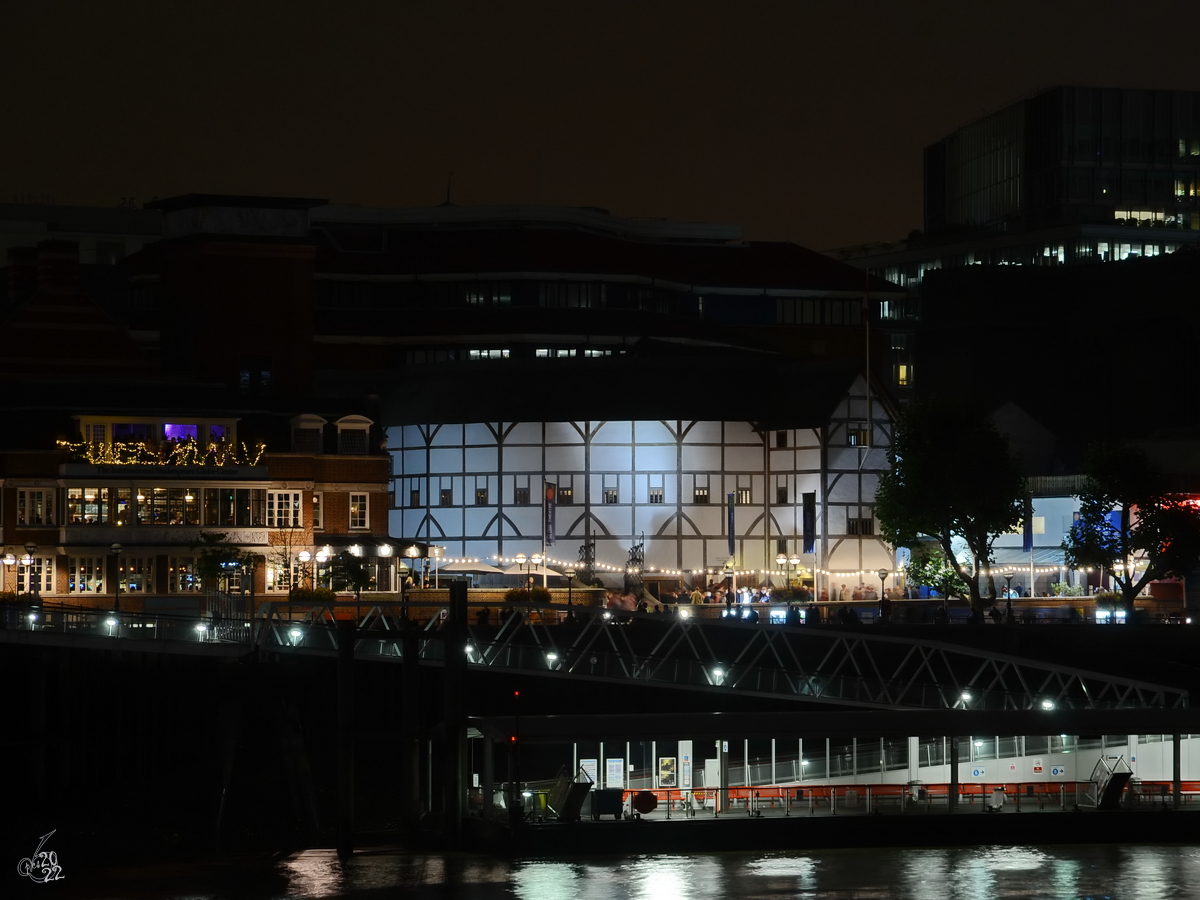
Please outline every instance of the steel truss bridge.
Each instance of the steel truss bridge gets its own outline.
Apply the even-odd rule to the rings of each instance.
[[[406,609],[421,623],[407,625],[418,632],[408,643],[422,664],[443,666],[449,652],[465,653],[468,668],[549,678],[594,680],[686,690],[718,692],[867,709],[952,709],[993,710],[1071,709],[1162,709],[1188,706],[1188,690],[1047,662],[905,634],[900,637],[881,627],[792,626],[657,613],[613,612],[596,608],[547,605],[469,604],[465,647],[447,647],[446,604],[409,602]],[[334,624],[354,603],[310,609],[301,620],[289,618],[287,604],[264,603],[255,630],[259,647],[292,653],[336,654],[338,634]],[[400,603],[355,607],[359,627],[355,648],[356,659],[404,660],[405,610]]]

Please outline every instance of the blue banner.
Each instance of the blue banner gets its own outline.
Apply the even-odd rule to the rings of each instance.
[[[1023,521],[1023,552],[1028,553],[1032,553],[1034,544],[1033,537],[1033,514],[1032,499],[1030,494],[1026,493],[1024,500]]]
[[[805,492],[802,496],[802,522],[803,552],[807,554],[815,553],[815,539],[816,515],[815,492]]]
[[[544,542],[545,546],[552,546],[555,542],[556,493],[558,488],[555,483],[544,482],[544,521],[543,526]]]
[[[731,559],[735,556],[735,493],[727,493],[728,509],[728,554]]]

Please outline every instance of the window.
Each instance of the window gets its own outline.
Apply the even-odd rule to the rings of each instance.
[[[737,505],[751,505],[751,492],[750,488],[738,488],[736,492]]]
[[[327,421],[318,416],[307,414],[291,419],[292,439],[292,452],[307,454],[320,454],[323,449],[322,442],[323,429]]]
[[[530,501],[530,491],[528,487],[516,487],[514,494],[514,503],[517,505],[529,505]]]
[[[85,488],[67,488],[67,522],[72,525],[91,524],[103,524],[109,521],[109,488],[89,487]]]
[[[873,521],[873,517],[850,517],[847,521],[847,534],[863,536],[874,535]]]
[[[604,488],[604,504],[615,504],[619,502],[618,489],[616,488]]]
[[[313,529],[323,529],[322,497],[322,493],[318,492],[313,494],[312,507],[312,525]]]
[[[694,490],[693,502],[697,504],[707,504],[709,501],[709,491],[708,487],[696,487]]]
[[[453,505],[453,493],[452,488],[441,488],[439,494],[439,505],[443,507],[448,507]]]
[[[54,524],[53,505],[53,490],[37,490],[19,490],[17,505],[17,525],[45,525]]]
[[[289,491],[268,491],[267,496],[267,528],[301,528],[301,493]]]
[[[252,395],[264,394],[269,390],[271,378],[271,358],[266,356],[243,356],[240,361],[239,374],[239,387],[242,393]]]
[[[69,562],[68,592],[73,594],[78,593],[102,593],[104,589],[104,567],[107,560],[104,556],[98,557],[70,557]]]
[[[664,493],[663,488],[659,487],[657,488],[649,488],[649,504],[662,504],[664,501]]]
[[[17,567],[17,593],[27,593],[33,591],[40,593],[54,593],[54,557],[30,557],[21,556]]]
[[[557,494],[557,505],[573,505],[573,490],[569,487],[562,487],[560,484]]]
[[[907,386],[910,384],[912,375],[912,366],[905,364],[898,364],[896,367],[896,384],[899,386]]]
[[[195,572],[195,557],[185,556],[172,558],[169,562],[168,591],[173,592],[195,592],[200,590],[201,581]]]
[[[262,489],[224,488],[205,488],[203,496],[203,518],[206,525],[262,526],[265,518],[266,491]],[[149,502],[147,492],[139,490],[138,511],[138,521],[143,522],[141,508]]]
[[[849,426],[847,430],[847,445],[852,446],[869,446],[869,432],[865,425],[861,423],[856,423]]]
[[[118,574],[121,581],[121,590],[133,593],[142,593],[154,590],[153,567],[153,557],[130,557],[120,556],[118,562]]]
[[[368,451],[368,442],[369,430],[373,422],[365,417],[355,415],[343,417],[336,422],[338,437],[338,449],[340,455],[366,455]]]
[[[907,341],[907,335],[905,334],[894,333],[890,336],[891,342],[891,349],[896,350],[902,350],[906,349]]]
[[[510,355],[510,349],[502,349],[480,350],[474,349],[468,351],[468,361],[507,359]]]
[[[200,525],[200,517],[199,490],[194,488],[171,488],[166,490],[167,502],[167,524],[174,525]]]
[[[779,554],[788,554],[787,539],[785,538],[781,538],[776,541],[777,546],[776,553]]]
[[[776,500],[777,504],[788,504],[788,490],[786,486],[777,486],[777,498]]]
[[[368,493],[350,493],[350,500],[349,529],[366,530],[369,526],[368,503]]]
[[[782,449],[787,447],[787,432],[784,430],[777,430],[775,433],[775,444],[776,448]]]
[[[475,488],[475,505],[482,506],[488,504],[488,488],[484,487],[480,488]]]
[[[409,508],[419,508],[421,505],[421,497],[419,488],[412,488],[410,491]]]

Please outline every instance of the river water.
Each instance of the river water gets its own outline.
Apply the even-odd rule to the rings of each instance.
[[[343,865],[332,851],[313,850],[270,862],[223,861],[203,865],[104,869],[82,873],[62,896],[93,898],[199,900],[341,900],[381,898],[517,898],[521,900],[758,900],[765,898],[900,898],[904,900],[994,900],[998,898],[1114,898],[1200,898],[1200,845],[1143,846],[1067,845],[1050,847],[1016,846],[940,849],[829,850],[802,852],[655,855],[651,846],[644,856],[592,857],[569,860],[525,859],[505,860],[467,854],[419,854],[397,851],[362,852]]]

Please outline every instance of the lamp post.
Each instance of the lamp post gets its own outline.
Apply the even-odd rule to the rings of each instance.
[[[119,614],[120,610],[120,581],[121,579],[119,559],[123,549],[121,544],[114,542],[110,548],[110,553],[114,560],[113,566],[114,578],[114,614]]]
[[[1013,572],[1008,572],[1003,575],[1006,582],[1005,600],[1011,599],[1011,582],[1014,576]]]
[[[529,582],[532,582],[534,578],[533,574],[542,566],[544,559],[540,553],[536,553],[529,557],[522,553],[517,553],[514,558],[521,570],[530,572]]]
[[[27,593],[36,596],[37,590],[34,584],[34,575],[35,555],[38,550],[38,545],[31,541],[23,545],[26,553],[22,560],[26,567],[26,583]]]
[[[396,576],[399,580],[400,584],[400,593],[402,616],[402,621],[406,623],[408,619],[406,594],[405,590],[406,586],[405,583],[407,578],[410,573],[410,568],[403,561],[399,561],[396,570]]]
[[[420,587],[418,579],[416,581],[417,565],[416,561],[419,555],[419,551],[416,545],[410,545],[405,549],[404,554],[409,560],[409,567],[414,575],[414,584]]]

